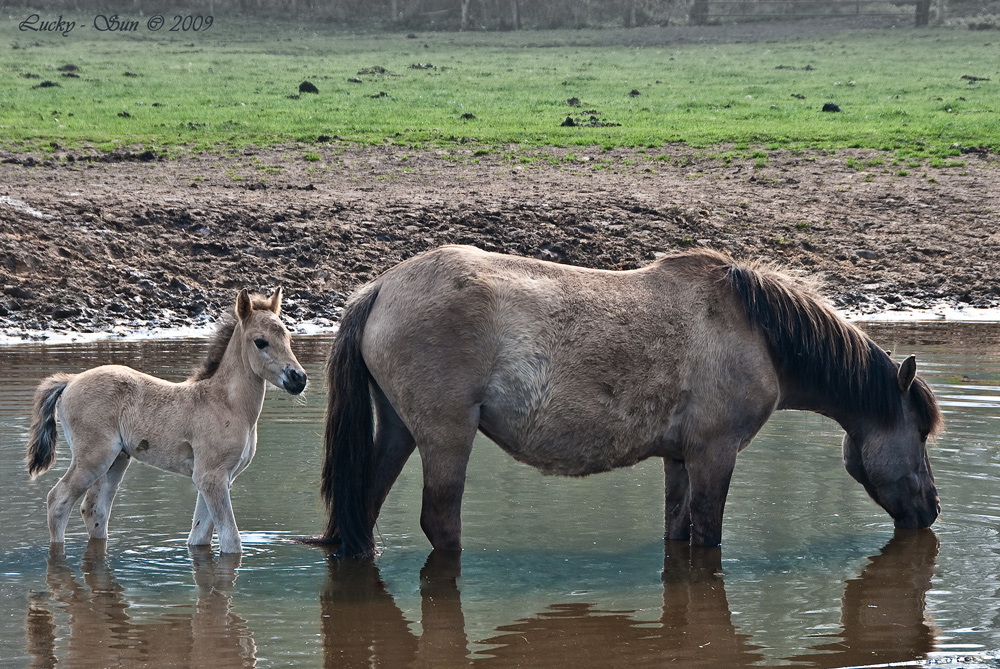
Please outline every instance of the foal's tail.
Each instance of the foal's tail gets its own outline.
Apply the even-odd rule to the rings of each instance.
[[[329,520],[323,539],[340,545],[341,556],[368,557],[374,552],[373,526],[375,521],[371,497],[375,468],[372,400],[370,386],[371,377],[361,352],[361,342],[366,324],[379,292],[377,285],[369,287],[345,309],[337,338],[332,347],[327,367],[328,397],[325,432],[325,457],[323,467],[321,492],[329,511]]]
[[[56,424],[55,415],[56,403],[72,377],[68,374],[55,374],[45,379],[37,388],[34,397],[34,404],[25,460],[29,475],[33,479],[51,468],[55,460]]]

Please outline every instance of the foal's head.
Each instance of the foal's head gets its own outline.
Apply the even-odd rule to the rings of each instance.
[[[894,421],[883,424],[866,421],[848,431],[843,440],[844,461],[849,474],[863,485],[870,496],[891,515],[897,528],[923,528],[931,525],[940,512],[940,504],[926,448],[927,438],[941,429],[942,421],[940,410],[931,391],[924,381],[916,376],[916,360],[911,355],[896,370],[896,383],[890,392],[897,395],[901,410]]]
[[[236,309],[239,325],[233,335],[242,338],[244,355],[253,372],[264,379],[294,395],[301,393],[306,386],[307,376],[290,348],[291,337],[279,318],[282,295],[280,286],[270,298],[251,297],[247,290],[241,290],[237,299]]]

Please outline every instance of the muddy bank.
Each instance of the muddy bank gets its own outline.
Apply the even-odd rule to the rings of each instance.
[[[44,331],[99,332],[116,327],[175,327],[207,321],[230,303],[241,286],[264,290],[284,285],[287,315],[294,321],[336,319],[348,293],[400,260],[442,244],[453,243],[592,267],[619,269],[640,267],[664,253],[697,246],[713,247],[747,259],[763,258],[820,279],[825,293],[837,307],[865,312],[929,308],[942,304],[1000,307],[1000,156],[969,152],[952,168],[890,167],[891,157],[870,152],[772,153],[763,168],[750,159],[726,162],[683,147],[663,151],[529,150],[513,161],[495,153],[477,156],[469,149],[416,153],[395,147],[361,148],[334,143],[247,152],[236,156],[56,153],[54,158],[0,153],[0,332],[32,337]]]

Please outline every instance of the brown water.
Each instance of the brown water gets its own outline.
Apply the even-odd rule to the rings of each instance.
[[[116,362],[177,380],[200,359],[202,340],[170,340],[0,347],[0,667],[207,666],[562,666],[583,667],[780,665],[826,667],[912,662],[934,665],[1000,667],[1000,325],[928,324],[869,327],[879,342],[916,355],[947,412],[948,431],[931,449],[944,510],[933,531],[894,535],[890,520],[842,469],[839,427],[821,416],[791,412],[778,413],[740,459],[729,499],[721,551],[695,551],[662,542],[662,470],[658,462],[578,481],[544,476],[512,461],[483,438],[474,450],[464,508],[466,550],[458,562],[433,557],[418,525],[420,462],[414,457],[388,499],[377,529],[385,550],[374,564],[328,562],[322,552],[292,540],[323,526],[318,494],[319,442],[324,396],[321,370],[327,339],[297,338],[297,351],[313,379],[304,403],[275,390],[267,395],[255,462],[233,485],[233,502],[246,549],[240,561],[188,550],[185,541],[195,496],[191,481],[138,465],[130,468],[114,508],[109,542],[88,545],[80,519],[72,518],[64,555],[49,555],[44,497],[69,462],[63,442],[55,471],[29,483],[21,462],[32,389],[44,375]]]

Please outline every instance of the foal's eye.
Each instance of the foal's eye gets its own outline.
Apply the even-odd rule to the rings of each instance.
[[[259,338],[254,341],[255,346],[259,349],[263,350],[269,345],[267,339]]]

